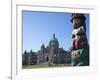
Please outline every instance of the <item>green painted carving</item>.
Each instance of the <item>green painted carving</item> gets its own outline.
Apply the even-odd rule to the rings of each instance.
[[[71,57],[72,66],[89,66],[89,49],[86,49],[82,48],[84,49],[79,49],[72,51],[72,59]]]

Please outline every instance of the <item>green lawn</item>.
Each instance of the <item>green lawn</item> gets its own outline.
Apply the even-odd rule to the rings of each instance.
[[[24,69],[29,69],[42,68],[56,68],[60,67],[58,68],[67,67],[72,66],[69,64],[65,64],[67,65],[61,65],[49,66],[40,66],[36,65],[38,66],[34,65],[36,66],[32,65],[26,65],[28,66],[25,65],[21,68]]]

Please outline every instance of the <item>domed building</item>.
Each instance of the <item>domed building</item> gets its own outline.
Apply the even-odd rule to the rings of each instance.
[[[59,48],[59,42],[55,35],[54,33],[53,35],[49,42],[48,46],[44,47],[46,46],[43,44],[42,45],[39,51],[38,49],[38,52],[33,52],[36,53],[35,58],[36,59],[32,58],[33,60],[31,61],[35,61],[36,65],[50,65],[61,64],[65,64],[70,62],[70,54],[62,48]],[[37,54],[37,58],[36,56]]]
[[[49,46],[57,48],[56,47],[58,48],[59,47],[59,43],[56,37],[55,38],[55,34],[53,34],[53,36],[50,41],[49,44]]]

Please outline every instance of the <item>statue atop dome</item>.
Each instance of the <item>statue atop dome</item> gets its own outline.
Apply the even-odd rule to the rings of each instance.
[[[53,38],[55,38],[55,32],[53,35]]]

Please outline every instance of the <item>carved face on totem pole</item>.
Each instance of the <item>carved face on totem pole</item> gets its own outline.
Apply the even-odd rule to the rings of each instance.
[[[74,29],[76,29],[80,27],[80,26],[84,26],[85,28],[85,21],[86,19],[84,15],[79,13],[74,13],[70,16],[72,17],[71,21],[73,25]]]
[[[73,25],[74,28],[72,33],[73,43],[73,49],[77,49],[85,47],[87,47],[87,43],[86,32],[86,25],[85,21],[86,19],[84,15],[85,14],[73,13],[71,17],[72,17],[71,21]]]

